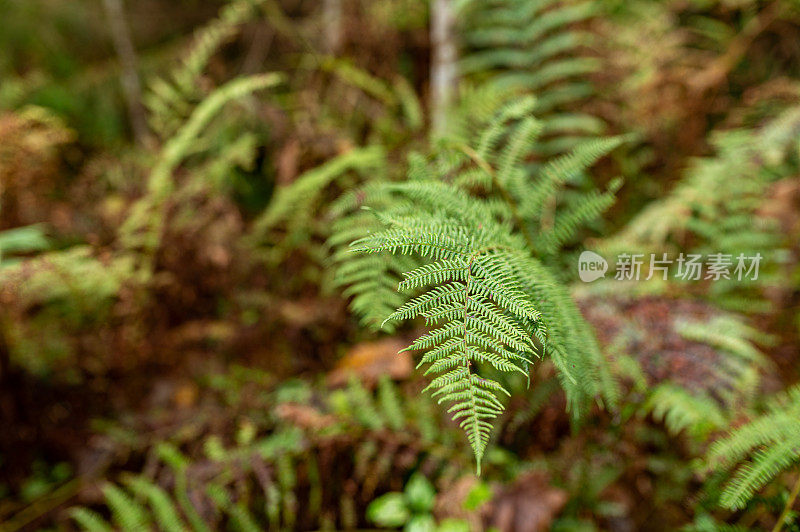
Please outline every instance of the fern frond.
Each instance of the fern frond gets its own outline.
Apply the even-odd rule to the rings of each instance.
[[[706,394],[691,394],[683,387],[667,383],[663,383],[656,387],[648,399],[645,408],[651,410],[654,419],[665,424],[668,430],[674,434],[687,430],[697,437],[701,437],[726,426],[727,420],[718,403]]]
[[[544,167],[544,175],[532,180],[525,162],[534,151],[542,123],[530,115],[536,100],[527,97],[516,101],[501,100],[493,113],[486,113],[481,127],[473,118],[458,125],[453,136],[443,137],[435,157],[410,156],[408,181],[372,183],[346,201],[349,209],[364,205],[374,221],[350,245],[350,260],[341,248],[335,255],[357,298],[366,296],[361,291],[378,285],[382,293],[394,281],[403,299],[382,322],[389,326],[421,317],[430,329],[411,343],[406,350],[422,351],[419,364],[432,379],[428,388],[443,403],[450,403],[450,411],[466,434],[480,468],[493,421],[504,409],[500,397],[507,393],[494,374],[521,373],[527,376],[531,364],[547,352],[554,363],[576,420],[597,395],[609,406],[615,405],[619,393],[594,338],[569,295],[549,269],[533,256],[541,251],[530,246],[527,231],[533,216],[523,217],[520,208],[538,182],[541,201],[550,200],[560,184],[566,182],[621,142],[621,138],[587,143],[572,154]],[[550,232],[535,231],[542,245],[549,241],[549,250],[560,246],[581,224],[597,215],[609,203],[609,193],[591,195],[560,216]],[[351,223],[343,225],[332,239],[339,245],[360,232]],[[366,262],[368,258],[407,259],[412,267],[397,272],[397,262],[382,261]],[[364,209],[342,219],[364,221]],[[466,184],[482,183],[480,195]]]
[[[195,32],[190,50],[186,54],[167,76],[155,78],[149,82],[148,90],[144,96],[143,101],[149,112],[149,119],[152,129],[163,139],[167,139],[174,135],[190,114],[195,105],[201,101],[205,96],[199,88],[199,79],[213,54],[217,52],[221,45],[233,38],[242,24],[258,15],[258,5],[264,4],[263,0],[237,0],[225,6],[220,12],[219,16]]]
[[[534,304],[543,317],[534,331],[536,337],[543,346],[558,370],[558,378],[566,394],[569,409],[576,421],[584,413],[587,406],[593,398],[603,399],[607,407],[616,408],[620,393],[618,387],[602,354],[593,333],[587,326],[579,310],[566,289],[546,266],[536,259],[518,255],[514,259],[513,268],[522,286],[526,286]]]
[[[572,238],[573,238],[581,227],[598,218],[615,202],[614,185],[612,182],[612,188],[608,192],[602,193],[592,191],[585,195],[580,202],[567,208],[564,213],[557,213],[552,228],[545,228],[539,236],[539,248],[543,254],[553,254]]]
[[[419,262],[413,257],[381,253],[359,254],[351,252],[349,244],[383,228],[372,212],[360,209],[367,197],[375,207],[391,204],[394,196],[384,189],[383,184],[370,183],[357,191],[345,194],[333,205],[330,212],[335,219],[327,245],[334,250],[331,260],[335,267],[334,285],[344,288],[344,295],[351,298],[350,308],[360,319],[363,325],[372,329],[377,329],[388,315],[405,302],[406,296],[396,290],[401,274],[414,268]],[[394,327],[388,323],[385,330],[392,332]]]
[[[783,237],[773,221],[758,212],[764,205],[764,191],[777,180],[797,173],[796,146],[797,118],[800,114],[795,107],[757,129],[720,131],[712,134],[715,155],[695,159],[675,188],[665,197],[647,206],[618,234],[606,242],[602,250],[611,256],[621,250],[630,253],[645,249],[649,252],[674,250],[676,243],[689,241],[694,242],[692,249],[680,249],[684,252],[700,254],[719,253],[751,256],[758,252],[763,254],[764,264],[779,262]],[[765,285],[779,284],[775,272],[766,267],[759,272],[758,279],[721,281],[713,286],[710,295],[718,305],[745,313],[757,312],[770,308],[759,288]],[[789,133],[773,135],[774,128]]]
[[[186,530],[186,525],[180,517],[177,509],[167,493],[161,488],[142,477],[134,476],[129,476],[124,479],[124,483],[128,486],[131,492],[147,500],[153,511],[154,517],[159,529],[170,532],[176,532]]]
[[[158,455],[173,471],[175,475],[175,497],[181,509],[191,525],[192,529],[198,532],[210,532],[210,527],[208,527],[190,499],[188,489],[188,481],[186,472],[189,462],[188,458],[182,454],[179,450],[170,444],[162,442],[156,449]]]
[[[232,502],[230,496],[222,486],[212,483],[206,487],[206,492],[213,502],[221,509],[230,515],[232,523],[236,529],[245,532],[257,532],[263,529],[257,525],[255,520],[247,509],[243,504]]]
[[[739,468],[725,488],[720,499],[720,505],[732,509],[739,509],[744,508],[753,495],[770,482],[780,473],[789,469],[799,461],[798,448],[800,448],[800,428],[796,428],[783,439],[764,449],[760,449],[754,453],[752,460]]]
[[[497,382],[481,378],[473,373],[473,364],[487,364],[500,371],[521,371],[520,362],[526,360],[525,353],[534,354],[533,343],[527,336],[520,342],[519,333],[525,330],[519,323],[525,321],[534,322],[541,317],[510,276],[505,251],[480,249],[482,242],[451,226],[438,226],[439,232],[388,229],[353,244],[355,249],[365,252],[386,251],[417,255],[437,260],[407,273],[404,287],[412,288],[433,285],[430,289],[399,307],[387,320],[408,320],[420,315],[435,321],[442,316],[448,318],[443,326],[434,329],[422,338],[437,339],[445,345],[425,345],[424,339],[415,342],[411,348],[422,344],[428,351],[423,360],[431,364],[431,370],[447,372],[434,379],[429,386],[441,400],[455,403],[451,409],[455,419],[465,418],[461,423],[473,448],[479,469],[485,446],[488,441],[490,424],[486,421],[502,412],[502,405],[492,393],[503,390]],[[472,312],[477,307],[490,310],[482,313]]]
[[[104,518],[95,512],[86,508],[79,507],[71,510],[70,515],[75,522],[84,530],[90,532],[112,532],[113,528],[108,524]]]
[[[189,118],[180,128],[175,135],[166,142],[148,179],[147,194],[133,206],[120,231],[120,237],[124,245],[129,248],[153,251],[157,247],[162,221],[161,207],[164,201],[174,188],[173,173],[187,155],[203,130],[228,103],[258,90],[269,88],[278,84],[283,80],[282,75],[272,73],[234,79],[218,89],[200,103],[194,110]]]
[[[523,217],[537,219],[545,200],[552,195],[558,186],[573,179],[592,165],[598,160],[615,149],[625,140],[622,136],[586,141],[567,154],[562,155],[548,162],[537,171],[538,176],[533,184],[516,191],[519,198],[520,212]]]
[[[144,530],[153,526],[146,508],[139,503],[123,490],[113,484],[109,483],[104,486],[103,491],[115,522],[125,531]]]
[[[398,431],[402,430],[404,423],[404,414],[400,396],[388,376],[382,376],[378,385],[378,401],[382,417],[386,420],[387,425],[394,431]]]
[[[253,225],[253,233],[262,234],[280,222],[292,218],[307,217],[315,200],[328,185],[347,171],[352,170],[362,172],[378,169],[384,165],[384,151],[378,146],[356,149],[339,156],[303,174],[290,184],[277,190],[269,206],[255,221]]]
[[[740,465],[724,488],[720,501],[724,507],[735,509],[743,508],[754,495],[767,484],[772,481],[782,472],[794,466],[800,459],[800,386],[795,386],[772,401],[765,413],[746,424],[730,432],[728,436],[714,443],[709,450],[706,457],[707,467],[728,469]]]
[[[537,108],[543,135],[554,137],[536,145],[536,154],[557,154],[570,149],[582,138],[597,136],[603,129],[602,121],[575,110],[574,106],[593,92],[591,86],[581,80],[588,74],[598,70],[599,64],[596,59],[582,55],[582,50],[594,40],[589,32],[578,29],[574,26],[591,18],[597,13],[596,3],[587,1],[565,2],[554,0],[527,2],[516,0],[504,0],[488,3],[471,0],[462,3],[460,13],[462,39],[466,47],[458,66],[463,76],[482,80],[494,88],[537,94],[539,101]],[[570,138],[563,135],[570,131],[576,135]]]

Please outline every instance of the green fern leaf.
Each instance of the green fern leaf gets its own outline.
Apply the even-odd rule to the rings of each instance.
[[[147,510],[120,488],[110,483],[104,486],[103,491],[107,502],[116,523],[125,531],[136,531],[148,529],[152,526]]]

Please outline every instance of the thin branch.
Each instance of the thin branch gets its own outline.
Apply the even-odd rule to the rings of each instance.
[[[775,525],[772,530],[772,532],[780,532],[787,517],[797,497],[800,492],[800,475],[798,475],[798,479],[794,485],[784,508]]]
[[[243,61],[240,73],[243,75],[251,75],[262,70],[264,62],[268,55],[276,33],[272,28],[263,24],[259,24],[253,32],[251,43]]]
[[[737,66],[747,52],[752,42],[776,20],[780,13],[781,1],[775,1],[765,9],[749,20],[743,29],[729,44],[725,53],[696,75],[690,82],[691,89],[697,93],[702,93],[724,81],[731,70]]]
[[[5,388],[9,383],[9,375],[11,371],[11,362],[10,347],[7,340],[6,329],[6,323],[3,315],[0,313],[0,388]]]

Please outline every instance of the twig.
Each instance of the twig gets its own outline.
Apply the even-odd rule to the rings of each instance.
[[[693,91],[697,93],[702,93],[722,82],[728,74],[741,60],[756,37],[768,28],[778,16],[781,6],[781,2],[776,0],[748,22],[739,34],[733,39],[725,53],[719,57],[691,80],[690,85]]]
[[[772,530],[772,532],[779,532],[783,527],[784,522],[786,518],[791,510],[794,503],[797,497],[800,492],[800,475],[798,475],[798,479],[793,487],[785,506],[775,525]]]
[[[275,36],[275,31],[271,28],[265,25],[259,25],[254,31],[250,47],[242,63],[241,74],[246,75],[254,74],[262,69],[264,61],[267,57]]]
[[[34,521],[49,513],[75,496],[84,486],[84,480],[81,478],[76,478],[69,481],[53,491],[35,501],[15,515],[9,520],[4,523],[0,524],[0,532],[15,532],[25,527]]]
[[[10,348],[6,338],[6,326],[4,316],[0,313],[0,389],[6,389],[11,369],[11,363]]]

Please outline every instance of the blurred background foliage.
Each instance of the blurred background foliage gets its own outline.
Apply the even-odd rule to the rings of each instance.
[[[796,504],[800,439],[797,389],[800,336],[800,4],[794,0],[514,0],[431,2],[419,0],[140,0],[0,0],[0,441],[0,530],[291,530],[402,528],[409,530],[800,530]],[[410,153],[437,154],[437,138],[461,135],[469,120],[496,111],[497,95],[506,90],[537,97],[534,114],[543,121],[542,139],[522,163],[534,173],[549,159],[598,136],[625,135],[626,142],[590,170],[575,172],[543,209],[544,221],[596,189],[616,190],[618,175],[625,179],[613,207],[546,260],[563,275],[621,385],[618,409],[592,411],[580,427],[571,423],[552,363],[536,364],[530,379],[508,378],[511,396],[477,479],[466,439],[429,396],[408,352],[397,355],[417,329],[404,325],[389,335],[364,328],[347,310],[349,296],[334,276],[337,242],[328,241],[341,211],[360,204],[360,186],[403,179]],[[762,276],[757,283],[650,281],[629,285],[613,280],[578,286],[574,259],[583,248],[611,253],[763,253]],[[454,50],[449,101],[441,101],[432,78],[448,45]],[[365,309],[385,316],[395,287],[377,286]],[[446,43],[431,34],[443,2],[452,21]]]

